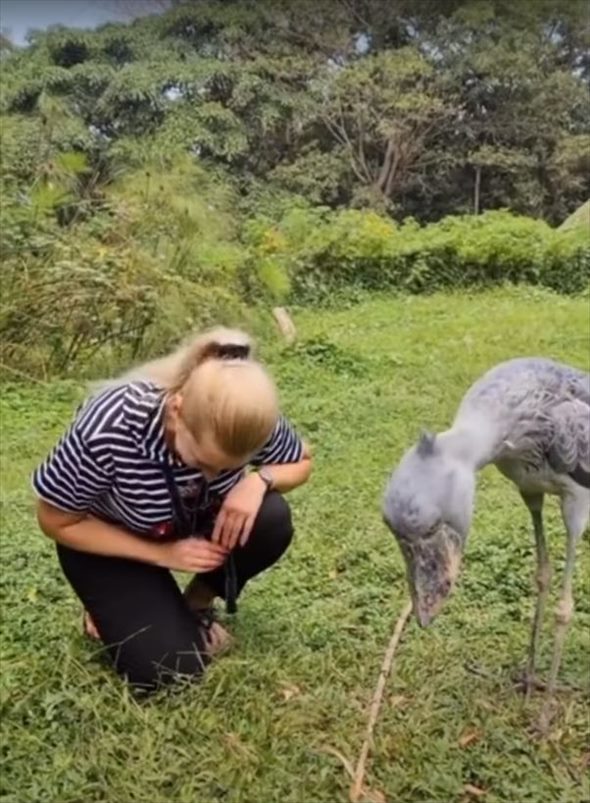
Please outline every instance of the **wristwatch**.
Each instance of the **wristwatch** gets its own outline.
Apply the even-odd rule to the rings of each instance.
[[[259,476],[266,485],[267,492],[273,490],[274,486],[274,480],[269,470],[265,467],[261,467],[257,472]]]

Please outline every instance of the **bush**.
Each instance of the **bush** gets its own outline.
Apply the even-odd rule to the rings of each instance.
[[[373,212],[354,210],[331,212],[325,209],[296,208],[287,213],[279,223],[262,220],[251,223],[245,232],[254,262],[266,260],[271,251],[276,271],[281,269],[290,277],[291,301],[311,301],[320,299],[343,287],[354,287],[370,290],[389,289],[414,293],[425,293],[447,288],[486,287],[508,282],[540,284],[564,293],[578,293],[590,283],[590,244],[584,231],[556,231],[541,221],[497,211],[478,216],[447,217],[439,222],[422,227],[410,219],[399,225]]]
[[[108,246],[89,236],[78,227],[79,242],[53,242],[49,251],[36,259],[29,257],[12,258],[4,263],[2,302],[0,313],[0,361],[4,370],[45,378],[54,375],[114,371],[142,358],[164,352],[192,330],[222,322],[228,325],[237,325],[249,321],[249,312],[235,287],[194,280],[177,272],[169,272],[164,264],[137,244]]]
[[[590,279],[590,237],[586,227],[567,229],[555,233],[545,253],[540,273],[540,283],[561,293],[572,293],[583,292],[588,286]]]
[[[111,370],[166,349],[192,329],[218,322],[257,326],[257,310],[275,303],[328,303],[374,291],[426,293],[449,288],[486,287],[506,282],[540,284],[562,293],[579,293],[590,283],[590,248],[585,228],[556,231],[540,221],[501,212],[447,218],[423,227],[410,218],[399,224],[374,211],[351,209],[335,211],[293,199],[289,205],[284,196],[258,206],[266,212],[243,221],[235,188],[216,173],[187,156],[155,159],[148,150],[124,175],[115,169],[101,170],[82,152],[55,150],[35,181],[27,181],[27,172],[7,171],[1,177],[4,200],[1,214],[3,271],[0,315],[1,361],[4,370],[38,376]]]
[[[178,164],[151,165],[103,188],[103,202],[92,209],[86,219],[74,214],[74,223],[63,225],[55,213],[58,200],[48,197],[38,204],[38,187],[18,193],[10,183],[4,182],[8,197],[2,207],[2,303],[0,309],[0,360],[4,371],[43,377],[59,374],[113,370],[149,355],[163,352],[193,329],[221,322],[235,325],[249,320],[243,274],[248,255],[236,237],[237,230],[229,189],[184,160]],[[79,210],[80,198],[73,192],[70,202]]]
[[[48,258],[12,258],[5,263],[3,274],[3,300],[0,321],[2,365],[43,376],[56,372],[64,375],[73,367],[89,361],[101,350],[113,348],[120,353],[124,351],[137,352],[157,307],[158,296],[152,263],[146,261],[145,256],[131,249],[108,249],[86,238],[81,244],[54,243]]]

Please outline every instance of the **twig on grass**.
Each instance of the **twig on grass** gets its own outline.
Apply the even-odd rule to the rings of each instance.
[[[408,601],[396,623],[394,630],[384,657],[376,688],[371,703],[365,737],[358,760],[350,792],[350,803],[358,803],[361,796],[365,791],[363,785],[366,764],[372,739],[373,731],[379,714],[386,682],[390,673],[395,653],[404,628],[412,610],[412,602]]]

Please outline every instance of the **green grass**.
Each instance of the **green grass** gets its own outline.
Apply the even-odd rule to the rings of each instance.
[[[479,374],[496,362],[517,355],[542,354],[588,368],[589,327],[586,301],[523,289],[476,295],[374,299],[348,309],[296,313],[301,345],[282,354],[277,346],[265,349],[282,387],[285,409],[315,447],[316,469],[310,484],[291,495],[298,536],[285,561],[247,589],[234,628],[238,642],[235,651],[214,665],[203,683],[138,704],[104,666],[95,649],[80,636],[80,609],[58,568],[50,542],[37,532],[27,474],[57,437],[82,391],[71,383],[27,388],[7,387],[3,400],[2,578],[2,706],[3,760],[0,800],[13,803],[117,803],[174,801],[180,803],[333,803],[347,800],[348,779],[338,759],[324,749],[329,746],[354,761],[362,742],[368,705],[388,638],[406,597],[402,562],[394,542],[380,521],[380,501],[384,482],[393,465],[423,426],[439,429],[447,426],[464,391]],[[433,627],[423,632],[412,622],[399,649],[396,676],[389,681],[366,781],[389,801],[428,803],[468,800],[465,784],[485,789],[485,803],[580,803],[590,797],[585,767],[588,757],[589,558],[587,537],[580,546],[575,585],[577,607],[561,678],[586,690],[562,696],[553,746],[537,740],[528,729],[542,701],[536,696],[528,706],[510,685],[510,675],[525,659],[532,607],[533,541],[527,512],[513,487],[491,468],[480,475],[477,508],[460,585]],[[558,580],[563,565],[565,540],[555,501],[548,504],[548,531]],[[550,656],[553,617],[548,614],[541,663],[546,672]],[[469,662],[480,666],[483,676],[467,670]]]

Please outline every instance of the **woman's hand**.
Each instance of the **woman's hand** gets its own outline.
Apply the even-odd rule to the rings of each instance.
[[[198,573],[208,572],[223,564],[229,551],[219,544],[213,543],[203,538],[191,537],[186,539],[158,545],[159,553],[158,565],[162,566],[171,570]]]
[[[239,482],[227,495],[217,516],[212,536],[212,542],[222,545],[229,552],[239,543],[242,547],[248,540],[266,492],[266,483],[256,474],[250,474]]]

